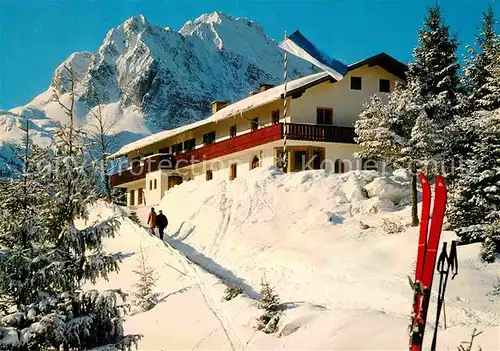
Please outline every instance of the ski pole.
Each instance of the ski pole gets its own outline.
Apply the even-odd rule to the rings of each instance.
[[[452,280],[458,273],[458,263],[456,247],[456,241],[452,241],[450,250],[450,254],[448,257],[446,249],[447,243],[443,243],[443,248],[439,258],[437,268],[440,274],[440,282],[436,315],[436,320],[432,343],[431,347],[431,351],[436,351],[437,336],[437,332],[438,328],[441,309],[444,303],[444,299],[449,273],[451,269],[452,273]],[[446,268],[444,267],[446,263]]]
[[[444,323],[444,327],[445,331],[447,329],[446,316],[445,300],[443,300],[443,311]]]

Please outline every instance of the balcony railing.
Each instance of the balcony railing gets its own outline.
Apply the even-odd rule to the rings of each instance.
[[[176,156],[176,168],[181,168],[190,165],[209,160],[234,153],[282,139],[282,124],[275,124],[238,136],[234,137],[190,151],[182,153]]]
[[[116,186],[127,183],[139,180],[145,178],[146,174],[147,173],[155,171],[159,169],[174,169],[175,165],[175,157],[170,154],[158,154],[150,157],[144,158],[141,162],[137,161],[132,163],[131,167],[127,169],[123,170],[118,173],[111,175],[110,180],[111,186]]]
[[[317,125],[293,123],[286,124],[286,129],[287,139],[294,140],[319,141],[322,142],[355,143],[354,139],[355,135],[354,128],[350,127],[323,125]]]
[[[354,128],[350,127],[288,123],[286,125],[279,123],[238,136],[227,139],[176,155],[164,154],[155,155],[144,159],[141,164],[116,174],[112,175],[110,181],[112,186],[116,186],[145,178],[146,173],[152,172],[161,169],[177,169],[231,154],[282,139],[286,127],[287,139],[292,140],[297,140],[346,143],[354,143]]]

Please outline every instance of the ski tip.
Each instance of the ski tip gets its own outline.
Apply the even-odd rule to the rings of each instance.
[[[428,181],[424,174],[421,172],[419,172],[418,177],[419,175],[420,182],[423,184],[427,183]]]
[[[436,187],[445,187],[446,189],[446,184],[442,176],[441,175],[437,175],[436,178]]]

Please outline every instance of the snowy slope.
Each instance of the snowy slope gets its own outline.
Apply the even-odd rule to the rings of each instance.
[[[407,180],[402,176],[381,176],[374,172],[354,172],[338,175],[315,171],[284,175],[274,168],[253,170],[247,177],[232,181],[188,182],[171,189],[159,206],[169,217],[168,235],[164,243],[127,219],[122,221],[121,236],[107,243],[108,250],[128,253],[119,273],[106,282],[99,283],[99,287],[121,287],[130,292],[137,278],[131,271],[137,268],[140,245],[144,249],[150,265],[154,266],[160,278],[157,290],[161,295],[161,301],[153,310],[128,317],[126,327],[128,331],[146,335],[140,345],[141,350],[191,349],[272,349],[401,350],[407,347],[407,329],[412,296],[407,279],[413,268],[416,251],[417,229],[409,227],[410,215],[406,196]],[[476,341],[484,350],[498,350],[500,346],[498,335],[498,318],[500,314],[500,297],[489,295],[500,269],[498,264],[485,265],[479,261],[477,244],[458,248],[460,272],[448,285],[446,304],[447,329],[440,331],[437,347],[441,350],[454,349],[476,327],[484,332]],[[259,311],[255,306],[262,274],[271,282],[287,307],[282,325],[281,337],[266,335],[253,329]],[[225,286],[223,281],[242,287],[246,294],[227,302],[221,300]],[[405,225],[404,231],[398,234],[387,234],[383,229],[384,218]],[[431,340],[434,312],[431,308],[427,342]],[[442,242],[455,238],[452,232],[444,232]],[[93,211],[106,216],[112,210],[103,211],[102,206]],[[145,209],[138,213],[143,220],[148,213]],[[361,229],[360,222],[368,225],[369,229]],[[437,303],[433,292],[432,308]]]
[[[118,122],[114,131],[122,136],[120,146],[156,131],[178,127],[208,117],[210,113],[210,102],[214,100],[239,100],[258,87],[260,83],[280,84],[282,77],[282,52],[275,41],[267,36],[260,25],[246,18],[236,18],[220,12],[213,12],[188,22],[178,31],[149,23],[143,15],[134,16],[108,32],[102,44],[96,52],[78,52],[71,55],[55,70],[50,88],[39,95],[26,105],[6,111],[0,111],[0,144],[7,140],[16,140],[20,134],[15,122],[24,118],[31,119],[35,126],[34,139],[46,140],[47,132],[53,129],[56,121],[64,121],[66,117],[58,103],[54,100],[52,89],[56,89],[62,96],[64,101],[68,101],[70,85],[69,73],[62,66],[73,68],[77,103],[75,108],[78,124],[85,126],[88,122],[88,111],[98,103],[105,104],[107,116],[118,116]],[[308,64],[295,58],[290,58],[289,76],[295,78],[312,73],[314,69]],[[88,98],[89,90],[96,91],[98,98]]]

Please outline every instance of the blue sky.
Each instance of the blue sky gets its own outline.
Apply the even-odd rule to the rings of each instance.
[[[151,23],[178,29],[189,19],[193,19],[206,12],[223,11],[237,17],[249,17],[262,25],[269,36],[278,40],[282,39],[285,29],[290,33],[298,29],[310,40],[332,56],[348,63],[361,59],[372,54],[384,51],[405,62],[411,60],[412,49],[416,43],[416,34],[423,21],[427,6],[434,4],[435,0],[323,0],[304,1],[288,0],[256,1],[178,0],[172,1],[148,0],[0,0],[0,109],[6,109],[25,104],[48,87],[54,69],[74,51],[96,51],[108,30],[120,24],[133,15],[144,14]],[[446,21],[462,42],[471,44],[482,13],[491,3],[498,19],[500,4],[497,0],[438,0],[444,9]]]

